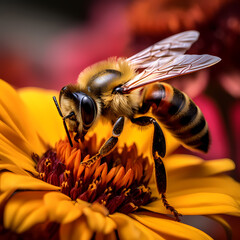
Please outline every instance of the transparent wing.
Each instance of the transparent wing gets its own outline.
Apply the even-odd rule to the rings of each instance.
[[[206,55],[183,55],[173,56],[161,58],[152,63],[151,65],[131,80],[127,82],[121,86],[123,93],[127,93],[133,90],[143,86],[157,81],[161,81],[181,75],[197,71],[208,67],[215,64],[221,60],[219,57],[217,57],[205,54]]]
[[[196,31],[184,31],[186,32],[179,33],[160,41],[127,59],[134,67],[139,68],[146,68],[150,66],[152,62],[157,61],[160,57],[164,57],[178,55],[183,55],[199,37],[199,33]]]

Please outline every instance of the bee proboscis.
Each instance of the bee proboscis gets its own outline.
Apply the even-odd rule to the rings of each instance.
[[[113,127],[112,136],[103,144],[98,153],[87,161],[82,163],[89,166],[94,162],[97,157],[103,157],[107,155],[115,148],[119,138],[124,128],[124,124],[126,117],[134,124],[141,126],[146,126],[152,124],[154,127],[154,132],[152,148],[152,153],[155,165],[155,172],[157,187],[159,192],[162,196],[163,203],[175,216],[177,220],[180,214],[171,206],[167,202],[165,194],[167,184],[165,168],[162,159],[165,155],[166,151],[165,137],[158,123],[158,121],[165,125],[168,130],[186,146],[192,149],[207,152],[209,145],[209,135],[207,123],[201,111],[186,94],[166,83],[162,83],[161,81],[200,70],[208,67],[220,61],[220,58],[206,54],[202,55],[196,55],[184,54],[198,38],[199,34],[197,31],[187,31],[172,36],[161,41],[149,47],[129,58],[118,58],[114,57],[107,60],[95,64],[87,68],[81,72],[75,85],[68,85],[62,88],[60,92],[59,99],[61,110],[58,106],[59,113],[63,118],[66,131],[71,145],[72,145],[71,139],[67,129],[65,121],[67,121],[69,130],[75,134],[74,139],[83,141],[86,134],[91,127],[102,117],[113,123]],[[154,117],[150,117],[146,115],[150,110]],[[140,117],[136,117],[137,114],[145,114]]]

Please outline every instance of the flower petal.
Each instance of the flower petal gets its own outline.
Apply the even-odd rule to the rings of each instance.
[[[82,215],[82,217],[72,222],[66,224],[62,224],[60,227],[60,239],[63,240],[77,240],[75,239],[82,240],[90,240],[93,234],[93,233],[88,227],[85,219]]]
[[[105,226],[103,230],[103,233],[106,234],[110,234],[114,231],[113,230],[117,228],[116,223],[110,218],[108,216],[105,220]]]
[[[109,234],[105,235],[101,233],[96,233],[95,236],[95,240],[115,240],[119,239],[117,235],[116,237],[117,232],[112,232]]]
[[[51,192],[44,195],[44,203],[48,209],[50,220],[54,222],[63,223],[63,224],[71,222],[79,218],[82,214],[82,209],[90,204],[86,203],[83,205],[84,204],[79,204],[73,201],[67,196],[59,192]]]
[[[13,128],[2,121],[0,121],[0,130],[1,134],[0,137],[2,142],[3,142],[16,151],[26,155],[29,156],[32,152],[29,151],[29,146],[28,144],[23,137],[20,136],[18,132],[16,132]],[[1,151],[5,149],[3,148],[1,148]]]
[[[46,221],[47,217],[47,213],[46,209],[43,204],[42,197],[46,192],[18,192],[12,196],[10,200],[6,204],[4,209],[4,213],[3,220],[5,229],[6,228],[14,231],[20,233],[29,229],[33,226],[39,223]]]
[[[162,236],[164,236],[164,239],[213,239],[205,233],[196,228],[190,226],[179,222],[164,218],[164,217],[158,214],[154,214],[143,212],[144,213],[140,213],[130,214],[130,216],[149,228],[156,232]]]
[[[223,173],[234,169],[235,165],[232,161],[228,159],[224,159],[208,161],[204,161],[196,157],[188,155],[174,155],[165,160],[165,166],[167,170],[168,178],[168,186],[167,190],[168,196],[172,197],[187,194],[199,192],[205,192],[220,193],[230,195],[236,199],[240,199],[240,184],[229,177],[223,174]]]
[[[6,152],[7,156],[12,156],[17,159],[22,156],[21,162],[20,160],[17,165],[21,164],[25,164],[25,163],[31,166],[34,166],[35,164],[30,157],[32,153],[32,149],[31,151],[29,151],[29,147],[27,143],[9,126],[3,122],[1,120],[0,123],[0,156]],[[15,162],[17,161],[16,159]]]
[[[31,160],[31,158],[24,155],[12,149],[4,142],[0,140],[0,157],[1,161],[0,162],[3,163],[18,167],[22,169],[22,171],[25,170],[35,175],[37,174],[37,172],[35,168],[35,164],[33,160]],[[2,170],[3,168],[3,166],[0,167]]]
[[[4,206],[4,202],[8,199],[9,199],[9,197],[15,192],[12,190],[7,190],[9,191],[1,192],[0,195],[0,206]]]
[[[12,172],[16,174],[23,175],[31,175],[25,171],[21,168],[19,166],[7,163],[5,163],[5,161],[0,160],[0,171],[5,170],[11,171]]]
[[[165,165],[169,175],[168,180],[167,195],[167,199],[170,205],[174,206],[180,213],[192,215],[223,214],[239,215],[240,211],[240,184],[229,177],[221,173],[234,169],[234,165],[232,161],[227,159],[208,161],[202,161],[200,158],[186,155],[174,155],[165,160]],[[157,200],[142,208],[161,213],[167,213],[166,209],[164,208],[161,200]],[[154,196],[159,197],[155,184],[151,184],[150,186]]]
[[[231,178],[227,176],[218,176],[209,178],[207,177],[203,178],[199,177],[179,180],[179,182],[175,181],[174,185],[172,181],[169,181],[168,196],[172,197],[189,194],[198,192],[201,193],[205,192],[205,193],[209,192],[210,193],[220,193],[228,195],[232,197],[237,201],[240,201],[240,184]]]
[[[206,193],[202,192],[198,193],[196,193],[183,195],[170,198],[169,196],[168,200],[169,204],[175,208],[179,212],[184,215],[197,215],[220,214],[227,214],[236,216],[240,216],[240,206],[238,202],[230,196],[220,193],[212,193],[210,192]],[[159,199],[147,205],[141,207],[153,212],[166,214],[171,212],[166,210],[163,206],[162,201]]]
[[[154,239],[159,240],[165,239],[165,238],[159,235],[147,227],[146,227],[142,224],[128,216],[120,213],[113,213],[115,214],[109,216],[116,222],[118,234],[120,239],[129,240],[140,240],[138,239],[145,240],[150,240]]]
[[[229,159],[218,159],[209,161],[205,161],[198,157],[197,156],[181,154],[175,154],[170,156],[166,159],[164,163],[167,170],[170,174],[168,174],[176,178],[176,173],[178,178],[186,178],[186,173],[188,177],[191,176],[204,176],[209,176],[218,174],[224,172],[230,171],[235,169],[235,165],[233,161]]]
[[[183,195],[200,192],[207,193],[220,193],[229,195],[236,199],[240,199],[240,185],[235,181],[231,178],[222,174],[225,172],[234,169],[234,164],[231,160],[227,159],[216,160],[208,161],[204,161],[198,157],[187,155],[172,155],[164,160],[166,171],[168,176],[167,181],[167,198],[172,197]],[[155,183],[151,183],[150,187],[154,196],[158,197],[159,195],[157,191]]]
[[[62,119],[59,115],[56,107],[53,101],[52,96],[58,96],[58,93],[56,91],[39,89],[37,88],[23,88],[18,91],[21,98],[30,111],[30,112],[34,119],[34,123],[37,129],[38,134],[40,135],[42,139],[47,139],[47,143],[53,146],[59,139],[64,138],[66,134],[63,126]]]
[[[137,146],[138,150],[141,155],[142,152],[144,156],[148,156],[152,159],[152,152],[153,136],[154,130],[153,126],[144,127],[140,128],[129,121],[127,121],[124,128],[119,140],[119,145],[122,146],[126,143],[129,146],[133,144],[134,142]],[[161,127],[163,131],[166,142],[166,155],[168,155],[172,152],[178,147],[180,146],[180,142],[169,133],[171,132],[167,131],[161,124]],[[149,112],[148,116],[152,116]]]
[[[84,207],[83,212],[87,219],[88,225],[92,231],[101,232],[104,234],[108,234],[115,230],[116,229],[116,225],[114,221],[110,218],[106,216],[105,217],[102,213],[94,211],[89,208],[85,208]]]
[[[31,117],[28,110],[24,105],[22,101],[15,90],[8,84],[0,79],[0,117],[1,121],[7,125],[15,131],[18,135],[25,143],[27,147],[27,153],[34,152],[38,153],[44,151],[44,147],[40,141],[36,133],[36,130],[33,119]]]
[[[181,168],[192,166],[197,166],[203,162],[203,161],[201,158],[191,155],[178,154],[174,154],[164,159],[164,164],[168,172],[178,170]]]
[[[40,204],[33,209],[32,208],[30,213],[22,219],[21,224],[17,227],[15,231],[18,233],[20,233],[24,232],[39,223],[42,223],[46,221],[48,216],[48,213],[46,208]],[[27,204],[27,207],[29,207],[29,204]],[[37,222],[36,220],[37,218]]]
[[[168,172],[172,179],[176,180],[179,179],[183,179],[200,177],[211,176],[226,172],[231,171],[235,169],[235,165],[233,161],[229,159],[218,159],[209,161],[205,161],[198,157],[197,157],[190,155],[182,155],[184,154],[179,155],[175,154],[167,158],[164,162],[164,164]]]
[[[12,190],[59,190],[59,187],[49,184],[38,179],[30,176],[26,176],[14,174],[9,172],[2,172],[0,175],[0,192],[3,191],[1,192]]]

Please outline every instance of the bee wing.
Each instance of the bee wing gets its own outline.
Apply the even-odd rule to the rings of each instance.
[[[221,60],[219,57],[209,55],[205,54],[206,55],[183,55],[173,56],[161,58],[154,62],[147,68],[131,80],[127,82],[121,86],[123,93],[128,93],[135,89],[154,82],[161,81],[181,75],[197,71],[208,67],[215,64]]]
[[[150,67],[151,63],[155,61],[161,57],[165,57],[169,56],[180,55],[184,54],[199,37],[199,33],[196,31],[184,31],[186,32],[179,33],[162,40],[138,53],[127,59],[134,67],[139,68],[145,68]]]

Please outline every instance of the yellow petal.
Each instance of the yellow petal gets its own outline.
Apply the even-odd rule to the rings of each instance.
[[[105,224],[105,219],[106,217],[102,214],[101,213],[92,211],[90,208],[86,208],[82,210],[87,219],[88,224],[91,230],[94,231],[102,232],[103,229]]]
[[[214,177],[202,177],[204,178],[199,177],[195,178],[183,179],[176,181],[172,181],[172,179],[169,179],[168,190],[168,195],[169,197],[173,197],[194,193],[203,192],[216,193],[220,193],[228,195],[234,198],[235,200],[240,201],[240,184],[234,180],[230,177],[225,175],[218,175]]]
[[[111,233],[106,235],[99,232],[95,234],[95,240],[116,240],[120,238],[117,238],[116,234],[115,232],[111,232]]]
[[[0,160],[0,171],[3,170],[7,170],[12,172],[16,174],[23,175],[31,176],[30,175],[30,174],[18,166],[12,164],[6,163],[3,162],[5,161]]]
[[[61,224],[60,229],[60,239],[63,240],[90,240],[93,234],[93,233],[88,227],[86,221],[86,220],[83,216],[79,219],[78,219],[73,222],[65,224]]]
[[[178,179],[185,178],[202,176],[202,177],[206,176],[210,176],[214,175],[233,170],[235,169],[235,165],[233,161],[229,159],[221,159],[205,161],[198,157],[190,155],[179,155],[175,154],[165,159],[164,163],[168,173],[171,177],[177,180]]]
[[[5,192],[3,191],[14,190],[59,190],[59,187],[49,184],[33,177],[29,176],[18,175],[10,172],[2,172],[0,175],[0,191]]]
[[[18,91],[21,98],[30,111],[30,112],[34,119],[34,123],[37,127],[37,131],[41,138],[48,141],[48,142],[52,147],[60,138],[65,138],[66,134],[64,129],[62,120],[58,113],[57,109],[52,98],[53,96],[57,97],[59,93],[55,91],[49,90],[45,90],[37,88],[23,88]]]
[[[166,143],[166,157],[173,153],[181,144],[181,142],[172,135],[165,127],[160,124],[161,127],[163,131],[165,137]]]
[[[104,234],[111,234],[109,233],[113,232],[113,230],[117,228],[116,223],[111,219],[112,218],[106,217],[105,221],[105,225],[103,231]]]
[[[145,128],[141,128],[138,126],[133,124],[128,120],[126,119],[123,131],[120,136],[119,139],[118,146],[121,147],[125,145],[126,143],[128,147],[134,143],[136,144],[139,152],[139,156],[142,152],[144,154],[142,155],[152,158],[152,149],[153,133],[154,129],[153,126],[150,126]],[[104,121],[99,120],[97,124],[90,130],[87,136],[91,136],[94,134],[92,133],[97,133],[98,138],[97,139],[97,144],[100,144],[101,139],[105,139],[105,140],[111,137],[112,131],[112,125],[110,122]],[[176,149],[180,145],[178,141],[166,130],[162,127],[166,139],[167,149],[167,155]]]
[[[217,193],[206,193],[200,192],[202,193],[198,193],[188,194],[170,198],[171,197],[167,198],[168,202],[172,206],[180,213],[184,215],[198,215],[219,214],[227,214],[236,216],[240,216],[240,208],[239,204],[236,200],[229,196],[225,194]],[[158,213],[171,213],[164,208],[161,199],[154,201],[145,206],[142,206],[142,208]]]
[[[104,216],[102,213],[91,210],[93,209],[88,208],[84,208],[83,211],[84,215],[86,216],[88,225],[91,230],[95,232],[101,232],[104,234],[108,234],[113,231],[116,227],[116,225],[114,221],[107,216]]]
[[[153,126],[144,127],[140,128],[140,127],[133,124],[128,121],[127,122],[121,135],[119,141],[119,145],[122,146],[126,143],[129,146],[135,142],[139,151],[139,152],[144,154],[144,156],[148,156],[148,157],[152,158],[152,150],[153,136],[154,130]],[[166,142],[166,148],[167,152],[166,155],[168,155],[176,149],[180,145],[178,141],[166,130],[161,126],[162,130],[163,130]]]
[[[193,166],[197,166],[201,164],[203,161],[202,159],[196,156],[191,155],[179,154],[174,154],[170,156],[169,155],[166,159],[165,157],[165,167],[166,167],[168,172],[171,171],[176,171],[181,168]]]
[[[5,144],[2,144],[0,148],[1,153],[0,154],[1,163],[9,164],[15,166],[16,166],[33,174],[33,175],[37,175],[38,174],[35,168],[35,164],[34,161],[18,152],[13,150],[12,152],[8,145],[5,147]],[[2,143],[1,139],[0,141],[0,145]],[[4,147],[4,150],[1,149],[3,149]]]
[[[105,216],[109,215],[109,212],[107,208],[103,205],[97,202],[95,202],[91,204],[91,209],[96,212],[98,212],[104,215]]]
[[[47,219],[47,214],[46,210],[42,209],[43,203],[42,198],[45,193],[43,192],[31,191],[33,192],[19,192],[14,194],[11,198],[6,204],[4,209],[3,218],[4,226],[6,229],[10,229],[19,233],[26,230],[30,229],[33,225],[43,222]],[[40,213],[43,215],[38,215]]]
[[[1,192],[0,195],[0,206],[4,206],[5,201],[7,201],[14,192],[14,190],[7,190],[9,191]]]
[[[24,137],[22,137],[8,125],[5,123],[1,121],[0,122],[0,134],[1,132],[0,138],[2,142],[3,142],[16,151],[26,155],[26,156],[30,156],[32,152],[32,151],[29,147],[29,145]]]
[[[109,216],[116,222],[118,234],[120,239],[129,240],[140,240],[138,239],[145,240],[153,240],[151,239],[160,240],[165,239],[165,238],[159,235],[147,227],[135,220],[128,216],[124,214],[119,213],[115,213]]]
[[[16,231],[17,233],[21,233],[26,231],[35,225],[39,223],[42,223],[46,221],[48,217],[48,213],[46,208],[42,206],[39,206],[39,207],[31,211],[29,215],[25,217],[21,223],[17,228]]]
[[[149,228],[156,232],[162,236],[166,239],[202,239],[206,240],[209,239],[213,239],[205,233],[196,228],[190,226],[173,220],[167,219],[158,214],[150,214],[143,212],[144,213],[140,213],[130,214],[130,216]]]
[[[72,200],[67,196],[66,195],[59,192],[51,192],[44,195],[44,203],[46,206],[49,212],[50,220],[53,221],[65,224],[66,223],[71,222],[78,218],[82,215],[82,209],[87,206],[85,205],[81,205]]]
[[[97,133],[97,144],[98,146],[101,142],[103,138],[104,139],[106,140],[111,137],[112,131],[112,124],[109,122],[100,120],[92,127],[94,128],[91,128],[86,136],[86,137],[90,137],[94,134]]]
[[[62,217],[62,223],[66,223],[71,222],[78,218],[82,214],[82,210],[78,205],[74,205],[74,203],[75,202],[67,200],[69,201],[61,201],[58,205],[58,206],[56,210],[56,215],[59,216],[59,221]]]
[[[33,119],[31,117],[28,110],[25,106],[15,90],[8,84],[0,79],[0,117],[1,121],[7,125],[11,128],[18,134],[20,138],[22,138],[28,148],[28,152],[32,151],[38,153],[44,151],[44,147],[36,134],[36,130]]]

